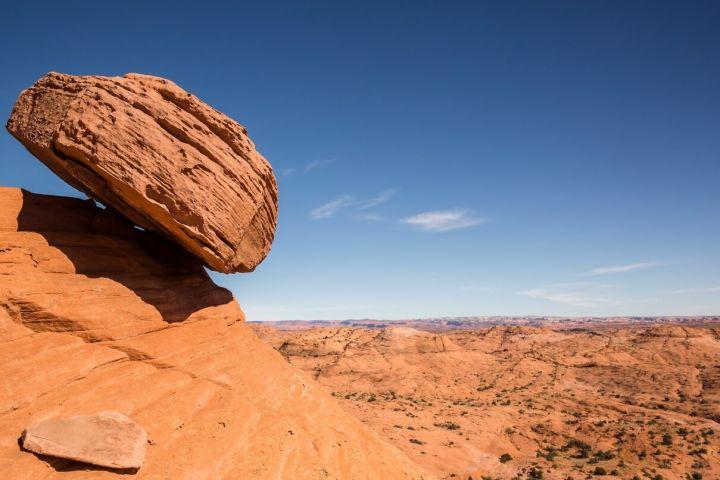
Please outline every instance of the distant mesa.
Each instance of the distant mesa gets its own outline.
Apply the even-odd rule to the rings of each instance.
[[[379,343],[378,350],[385,352],[395,354],[406,352],[419,353],[436,353],[456,350],[457,346],[445,335],[439,334],[435,334],[407,327],[401,326],[399,327],[393,327],[382,330],[378,337]]]
[[[128,74],[123,77],[78,76],[50,72],[19,96],[6,127],[32,153],[68,183],[104,205],[114,208],[139,227],[160,232],[199,258],[211,269],[227,273],[252,271],[268,254],[273,240],[276,223],[278,191],[272,167],[255,148],[244,127],[166,79],[146,75]]]

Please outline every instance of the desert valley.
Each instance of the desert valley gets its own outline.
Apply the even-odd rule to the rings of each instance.
[[[414,328],[390,322],[379,328],[322,326],[312,321],[312,328],[303,329],[291,322],[254,323],[253,328],[262,338],[328,390],[350,412],[440,479],[580,479],[591,478],[654,479],[720,479],[720,330],[717,318],[676,319],[675,325],[645,320],[641,324],[626,318],[592,323],[587,319],[544,322],[547,326],[498,326],[449,330],[436,321],[412,321]]]

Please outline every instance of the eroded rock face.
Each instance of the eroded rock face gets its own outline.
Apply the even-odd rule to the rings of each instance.
[[[145,430],[122,413],[114,411],[107,411],[91,415],[80,415],[62,419],[48,419],[31,426],[23,432],[22,441],[25,449],[39,454],[68,459],[115,469],[139,469],[144,462],[147,437]]]
[[[117,214],[97,207],[90,201],[36,194],[13,188],[0,187],[0,307],[19,322],[37,331],[69,332],[89,341],[115,340],[164,328],[171,323],[209,318],[221,318],[230,323],[244,319],[243,313],[230,292],[215,285],[206,273],[197,259],[153,232],[139,231]]]
[[[123,77],[81,76],[50,73],[20,95],[7,124],[8,130],[36,156],[67,182],[97,200],[117,210],[140,227],[161,232],[201,259],[211,269],[227,273],[252,271],[268,254],[274,235],[277,213],[277,187],[271,166],[256,150],[244,127],[167,80],[146,75],[130,74]]]
[[[178,257],[177,247],[150,232],[138,232],[118,216],[81,200],[38,195],[5,187],[0,190],[0,438],[0,470],[3,478],[38,480],[76,478],[84,480],[126,478],[125,473],[93,469],[69,460],[40,457],[20,449],[17,440],[24,428],[42,420],[92,414],[108,410],[122,411],[148,432],[145,463],[132,478],[193,480],[198,479],[427,479],[431,477],[353,417],[345,413],[333,397],[262,342],[242,320],[241,310],[226,290],[214,286],[193,256]]]

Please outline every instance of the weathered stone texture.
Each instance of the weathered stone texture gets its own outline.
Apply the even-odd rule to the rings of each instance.
[[[140,227],[161,232],[201,259],[210,268],[224,273],[252,271],[268,254],[273,240],[277,215],[277,187],[271,166],[257,151],[245,128],[168,80],[145,75],[129,74],[123,77],[79,76],[50,73],[20,94],[7,125],[8,130],[36,156],[68,183],[100,202],[117,210]]]

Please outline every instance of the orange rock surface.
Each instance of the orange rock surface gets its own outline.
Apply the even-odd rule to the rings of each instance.
[[[152,232],[139,231],[115,214],[82,200],[38,195],[12,188],[0,188],[0,427],[0,473],[7,479],[97,479],[128,478],[127,474],[108,471],[72,461],[40,456],[22,450],[17,442],[24,428],[41,421],[113,410],[129,416],[148,432],[145,464],[131,478],[154,479],[432,479],[400,452],[343,410],[334,398],[307,376],[288,363],[245,324],[239,307],[228,291],[214,286],[198,262]]]
[[[144,462],[147,440],[147,434],[144,429],[122,413],[114,411],[106,411],[91,415],[78,415],[70,417],[44,420],[27,428],[22,435],[23,448],[41,455],[80,461],[88,464],[122,470],[138,470]]]
[[[68,183],[106,205],[114,208],[141,228],[159,231],[198,257],[210,268],[226,273],[251,271],[268,255],[274,235],[277,213],[277,187],[271,166],[256,150],[244,127],[186,92],[169,80],[145,75],[129,74],[123,77],[79,76],[50,73],[20,94],[7,125],[8,130],[36,156]]]
[[[290,331],[276,330],[261,324],[252,324],[261,337],[332,392],[347,409],[439,478],[450,480],[484,479],[532,479],[639,478],[676,480],[720,478],[720,328],[714,327],[584,325],[578,328],[500,327],[433,333],[404,327],[376,329],[330,327]]]

